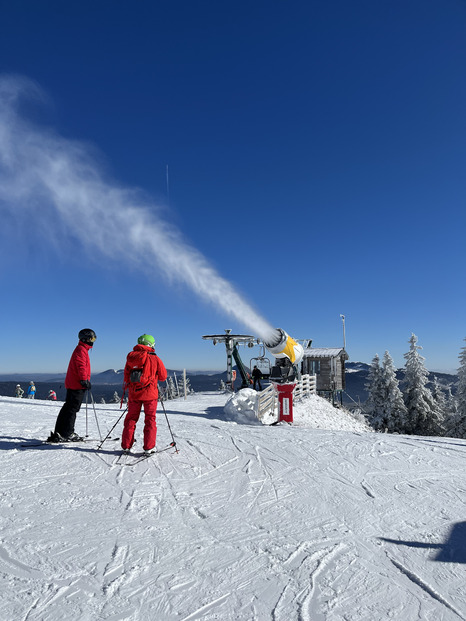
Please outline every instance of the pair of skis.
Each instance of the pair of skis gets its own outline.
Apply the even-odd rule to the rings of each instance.
[[[79,445],[83,443],[94,442],[99,441],[92,438],[84,438],[78,441],[60,442],[53,442],[45,440],[35,441],[27,443],[21,444],[21,448],[35,448],[45,446],[68,446]],[[114,438],[108,438],[108,440],[115,441],[120,440],[119,436]]]
[[[177,453],[178,451],[175,440],[167,446],[161,449],[154,450],[149,453],[138,454],[132,454],[122,451],[115,463],[124,466],[133,466],[144,461],[153,456],[171,449],[174,448]],[[60,447],[78,445],[90,442],[96,442],[96,440],[91,438],[83,438],[83,440],[71,442],[49,442],[45,440],[19,445],[23,448],[37,448],[47,446],[53,446]],[[116,437],[114,438],[107,438],[107,440],[116,441],[121,438]],[[128,457],[134,457],[130,462]],[[99,448],[95,450],[98,452]]]
[[[116,463],[123,466],[134,466],[156,455],[173,448],[174,448],[176,453],[178,450],[176,447],[176,442],[173,442],[164,448],[151,451],[152,452],[136,455],[129,453],[123,451],[119,456]],[[128,459],[128,457],[134,457],[130,462]]]

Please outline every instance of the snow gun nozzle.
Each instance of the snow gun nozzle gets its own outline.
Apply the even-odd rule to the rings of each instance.
[[[284,330],[277,328],[273,334],[266,340],[264,340],[264,344],[268,351],[276,358],[288,358],[292,364],[298,364],[302,359],[304,354],[303,347],[288,335]]]
[[[267,338],[263,340],[264,344],[268,350],[273,349],[280,345],[281,343],[286,341],[286,333],[282,329],[278,328],[271,332]]]

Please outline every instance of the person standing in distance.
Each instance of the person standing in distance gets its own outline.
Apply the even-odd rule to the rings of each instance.
[[[90,391],[91,387],[90,379],[91,375],[91,369],[89,355],[89,351],[92,347],[97,337],[94,331],[90,329],[83,329],[78,334],[79,342],[72,354],[65,379],[66,399],[59,413],[56,421],[55,430],[51,434],[47,441],[50,442],[60,442],[81,441],[84,439],[76,434],[74,430],[77,412],[80,410],[86,389]]]
[[[258,369],[257,365],[255,365],[252,372],[253,384],[254,391],[255,390],[257,390],[256,385],[257,384],[259,388],[259,391],[262,391],[262,388],[260,380],[263,378],[261,371]]]
[[[135,429],[143,406],[145,415],[143,448],[145,453],[150,453],[155,449],[157,431],[156,422],[156,414],[158,395],[158,381],[165,381],[167,377],[167,372],[162,360],[154,353],[155,341],[153,336],[145,334],[138,338],[138,343],[127,356],[124,372],[124,390],[128,389],[128,412],[125,418],[121,444],[122,448],[126,453],[130,450],[134,442]]]
[[[32,380],[29,384],[29,386],[27,392],[27,398],[30,399],[34,399],[35,397],[36,392],[36,388],[33,381]]]

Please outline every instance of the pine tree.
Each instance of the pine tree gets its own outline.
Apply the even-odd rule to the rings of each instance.
[[[112,398],[112,402],[114,403],[118,403],[120,402],[120,398],[116,390]]]
[[[388,351],[386,351],[384,357],[380,375],[381,396],[382,400],[380,414],[381,430],[385,430],[390,433],[405,433],[407,422],[407,411],[399,385],[393,361]]]
[[[459,356],[460,362],[460,366],[458,370],[457,408],[457,411],[455,429],[455,434],[457,437],[466,438],[466,347],[463,347]]]
[[[419,435],[430,435],[435,434],[439,424],[438,413],[434,405],[432,394],[427,387],[428,377],[428,372],[424,365],[424,358],[420,355],[418,350],[423,348],[417,345],[418,338],[413,333],[409,341],[410,345],[410,351],[404,355],[406,362],[405,367],[404,390],[404,402],[407,409],[407,421],[406,432]]]
[[[380,359],[377,353],[373,358],[368,375],[368,380],[365,386],[368,392],[368,398],[365,404],[365,412],[374,429],[379,430],[385,430],[383,419],[383,414],[382,410],[383,403],[383,399],[381,387],[381,376]]]
[[[191,385],[191,382],[189,377],[187,375],[186,380],[186,394],[191,394],[195,392]]]
[[[431,392],[435,402],[444,410],[446,406],[446,396],[444,391],[436,375],[434,375]]]
[[[172,399],[174,399],[179,396],[175,386],[175,384],[174,380],[172,376],[169,376],[167,380],[167,385],[171,400]]]
[[[439,382],[438,378],[434,375],[433,385],[431,390],[434,404],[434,409],[435,415],[433,419],[433,435],[445,435],[446,427],[450,415],[448,402],[446,392]]]
[[[457,429],[459,420],[457,399],[455,397],[452,392],[452,385],[450,384],[445,387],[445,403],[446,413],[444,423],[445,433],[443,435],[453,437],[462,437],[458,429]]]

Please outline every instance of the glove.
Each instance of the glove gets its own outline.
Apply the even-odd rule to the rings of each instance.
[[[91,388],[91,382],[88,380],[81,380],[80,382],[82,387],[87,390],[90,390]]]

